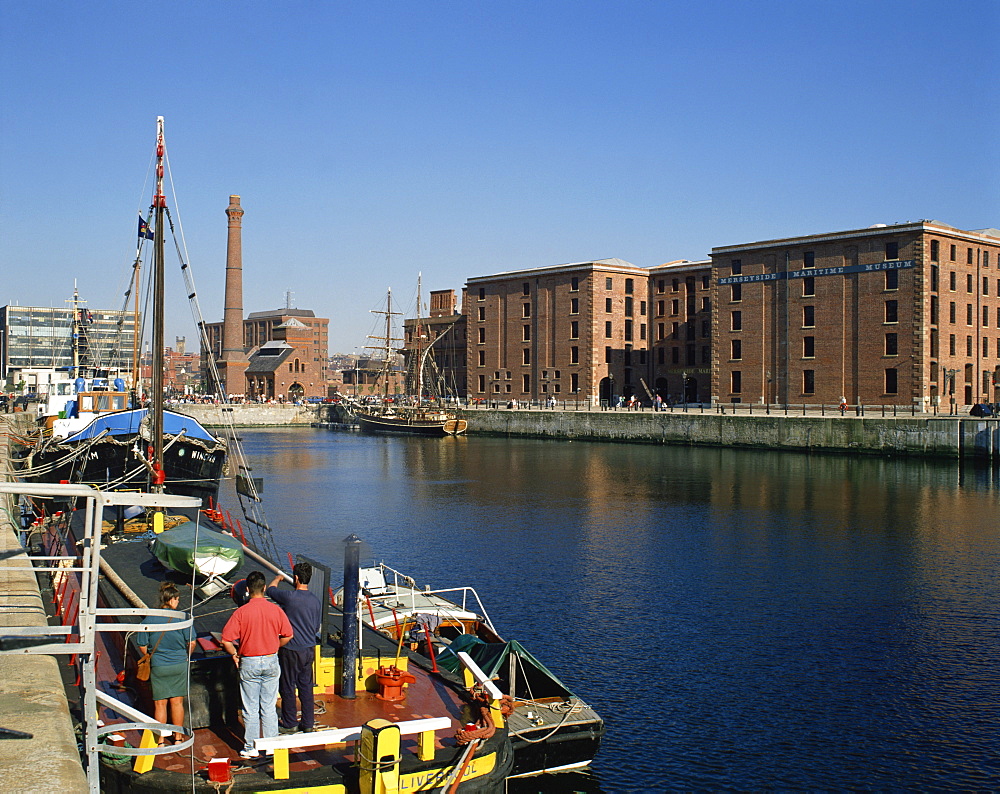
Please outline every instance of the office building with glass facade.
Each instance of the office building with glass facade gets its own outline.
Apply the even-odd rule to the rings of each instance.
[[[37,370],[69,370],[77,363],[87,374],[98,375],[108,371],[131,371],[134,350],[136,323],[134,314],[119,311],[78,308],[31,307],[8,305],[0,308],[0,378],[7,382],[15,374]]]

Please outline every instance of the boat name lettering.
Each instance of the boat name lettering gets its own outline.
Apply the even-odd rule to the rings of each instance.
[[[453,772],[453,767],[446,767],[442,769],[429,770],[425,772],[404,775],[400,775],[398,791],[402,792],[425,789],[429,785],[438,785]],[[462,779],[470,779],[487,773],[492,770],[493,764],[485,763],[489,758],[474,758],[469,762]]]

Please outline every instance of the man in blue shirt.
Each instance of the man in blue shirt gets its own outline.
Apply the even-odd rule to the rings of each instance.
[[[279,649],[281,712],[278,729],[285,734],[299,730],[306,732],[314,731],[314,684],[313,665],[317,636],[321,627],[323,606],[319,599],[309,591],[308,586],[312,576],[312,566],[306,562],[299,562],[293,566],[294,590],[282,590],[277,587],[284,577],[280,574],[271,583],[266,592],[267,596],[283,608],[292,626],[294,635],[288,644]],[[301,704],[301,719],[297,719],[296,690]]]

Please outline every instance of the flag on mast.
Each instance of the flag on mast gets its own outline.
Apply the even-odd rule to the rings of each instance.
[[[138,235],[139,239],[147,239],[151,240],[154,239],[154,234],[147,223],[140,214],[138,222]]]

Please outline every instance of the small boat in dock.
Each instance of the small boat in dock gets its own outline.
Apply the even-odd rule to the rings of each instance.
[[[432,666],[455,673],[460,670],[460,653],[468,654],[511,700],[513,711],[506,719],[514,752],[513,777],[572,770],[588,766],[598,752],[605,727],[601,717],[517,641],[506,642],[500,637],[474,588],[462,587],[437,590],[422,588],[410,577],[380,562],[360,569],[360,585],[364,601],[362,616],[366,624],[427,658]],[[334,604],[340,603],[344,591],[334,593]]]

